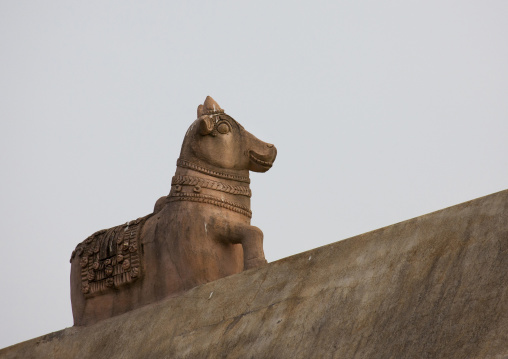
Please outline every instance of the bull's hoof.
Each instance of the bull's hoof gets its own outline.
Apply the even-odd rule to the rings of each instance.
[[[267,262],[265,258],[255,258],[251,259],[245,260],[244,265],[244,270],[261,267],[267,264]]]

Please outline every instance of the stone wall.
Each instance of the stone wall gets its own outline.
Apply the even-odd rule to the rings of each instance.
[[[274,262],[260,269],[251,270],[194,288],[184,294],[87,327],[69,328],[0,350],[0,358],[287,358],[508,358],[508,190],[367,233]]]

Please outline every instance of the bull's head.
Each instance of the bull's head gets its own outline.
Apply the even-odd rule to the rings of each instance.
[[[259,172],[265,172],[270,169],[276,157],[277,151],[274,145],[261,141],[247,131],[236,121],[224,112],[212,98],[208,96],[203,104],[198,107],[198,117],[188,129],[182,146],[180,158],[193,162],[222,169],[243,171],[248,170]]]

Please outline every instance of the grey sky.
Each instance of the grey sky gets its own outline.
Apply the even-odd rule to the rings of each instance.
[[[254,224],[264,231],[266,257],[271,261],[508,188],[508,100],[508,3],[504,1],[258,1],[174,2],[152,1],[5,1],[0,2],[0,202],[3,254],[0,264],[0,348],[72,325],[69,292],[69,257],[75,245],[97,230],[114,226],[150,213],[157,198],[168,193],[184,133],[196,116],[196,106],[210,94],[226,111],[257,137],[278,146],[278,159],[267,174],[252,174]]]

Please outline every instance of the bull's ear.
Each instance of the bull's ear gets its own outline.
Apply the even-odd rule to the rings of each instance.
[[[199,105],[197,109],[197,118],[201,117],[204,114],[203,105]]]
[[[207,135],[211,133],[213,129],[213,125],[214,125],[211,117],[207,116],[202,116],[199,120],[199,126],[201,135]]]

